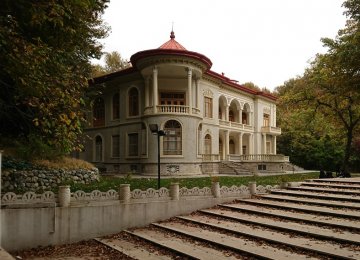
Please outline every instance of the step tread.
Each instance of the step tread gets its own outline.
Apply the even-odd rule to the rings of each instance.
[[[360,209],[360,205],[357,203],[346,202],[338,201],[334,200],[334,201],[329,200],[325,200],[308,198],[305,201],[303,197],[298,197],[282,195],[266,194],[261,196],[261,197],[271,199],[280,199],[288,201],[299,202],[304,203],[315,204],[319,204],[328,206],[339,207],[349,208]]]
[[[148,251],[139,245],[125,240],[119,239],[118,239],[96,238],[95,240],[112,248],[132,258],[142,260],[142,259],[155,260],[167,260],[172,259],[171,257],[163,255],[156,254]]]
[[[284,220],[277,218],[270,221],[268,217],[263,217],[254,215],[250,215],[245,213],[239,212],[220,209],[208,209],[199,211],[199,212],[203,213],[207,213],[219,217],[226,218],[230,218],[234,220],[246,223],[251,223],[257,225],[265,226],[271,228],[285,230],[293,232],[299,232],[311,235],[316,236],[328,237],[329,239],[340,240],[345,242],[354,243],[360,244],[360,234],[356,234],[345,230],[341,230],[341,232],[337,230],[326,228],[317,227],[313,225],[309,225],[304,223],[289,222],[288,220]]]
[[[185,255],[196,259],[213,259],[215,260],[220,258],[224,258],[226,255],[222,252],[209,247],[206,247],[198,243],[194,243],[194,241],[190,241],[185,239],[181,239],[174,236],[162,230],[157,230],[146,228],[142,229],[136,229],[130,233],[139,237],[144,238],[147,240],[160,245],[174,251],[180,252]],[[229,255],[229,259],[237,259],[234,257],[230,257]]]
[[[360,196],[360,189],[359,191],[355,190],[337,189],[328,188],[318,187],[308,187],[301,186],[297,187],[290,187],[287,189],[294,190],[300,190],[311,191],[329,193],[335,193],[350,194],[356,196]]]
[[[327,183],[315,182],[303,182],[302,185],[307,186],[311,186],[328,187],[338,188],[353,189],[359,189],[360,191],[360,185],[350,184]]]
[[[298,203],[286,202],[279,202],[271,200],[267,200],[266,198],[264,199],[238,199],[240,200],[237,200],[245,203],[249,203],[258,205],[276,207],[280,207],[285,209],[289,209],[301,211],[307,211],[322,214],[337,215],[340,217],[347,217],[360,218],[360,212],[356,210],[352,210],[348,209],[344,210],[340,209],[334,209],[318,206],[299,205]]]
[[[347,195],[332,194],[328,194],[313,192],[306,191],[292,190],[287,189],[285,190],[272,190],[271,193],[274,194],[281,194],[294,195],[298,195],[312,197],[322,198],[326,199],[345,200],[357,202],[360,202],[360,198]]]
[[[200,224],[223,229],[241,234],[254,237],[255,238],[272,242],[281,243],[281,244],[295,247],[316,252],[319,253],[336,257],[352,258],[353,257],[360,258],[360,252],[353,251],[351,248],[345,248],[341,245],[333,243],[334,244],[329,244],[325,241],[314,239],[309,244],[309,239],[305,237],[297,236],[290,234],[285,234],[274,231],[266,230],[264,228],[254,227],[250,227],[246,225],[240,223],[236,223],[224,220],[214,219],[209,218],[205,216],[192,216],[190,217],[181,217],[181,219],[195,221]]]
[[[270,259],[288,259],[291,257],[298,259],[308,259],[306,256],[290,252],[275,246],[261,245],[261,243],[252,241],[244,238],[240,238],[236,237],[226,234],[222,234],[212,231],[207,230],[200,227],[189,226],[179,223],[171,222],[167,222],[169,223],[156,224],[156,226],[182,234],[192,237],[196,237],[205,241],[222,244],[234,250],[240,250],[256,256],[265,258]]]
[[[359,222],[348,219],[343,219],[334,217],[330,219],[326,216],[314,215],[306,213],[300,213],[298,212],[294,213],[287,210],[275,209],[271,209],[263,207],[246,204],[236,203],[238,204],[221,204],[222,207],[239,210],[244,210],[252,212],[257,214],[270,215],[282,218],[286,218],[295,220],[304,221],[315,223],[322,225],[328,225],[340,227],[344,228],[360,230]]]

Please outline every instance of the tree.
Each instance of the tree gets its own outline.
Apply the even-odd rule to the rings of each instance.
[[[105,53],[104,58],[105,62],[105,66],[101,66],[100,64],[96,64],[92,66],[92,75],[93,77],[97,77],[106,74],[122,70],[131,67],[131,63],[125,59],[122,58],[119,52],[115,51],[113,51],[109,53]]]
[[[102,45],[96,40],[103,38],[107,35],[108,28],[102,24],[101,16],[107,6],[108,0],[98,0],[88,1],[84,0],[74,1],[69,0],[59,1],[35,0],[3,0],[0,15],[0,114],[0,130],[2,139],[15,139],[25,145],[29,145],[39,142],[42,151],[35,151],[29,148],[29,152],[45,153],[44,147],[64,153],[68,152],[75,148],[79,148],[78,138],[81,133],[84,120],[84,110],[87,102],[85,92],[91,71],[90,58],[100,58]]]
[[[359,132],[360,122],[360,27],[360,1],[356,0],[349,0],[344,2],[343,6],[347,8],[346,14],[349,18],[345,29],[339,31],[338,36],[334,39],[325,38],[321,40],[328,49],[326,54],[318,54],[316,58],[305,72],[301,80],[303,84],[295,84],[283,99],[289,104],[300,104],[309,108],[322,118],[325,126],[330,125],[337,131],[339,136],[338,140],[343,140],[343,157],[342,166],[343,170],[347,170],[348,168],[353,149],[352,150],[354,133]]]

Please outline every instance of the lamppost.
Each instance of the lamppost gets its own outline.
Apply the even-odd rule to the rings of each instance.
[[[165,136],[166,134],[163,130],[159,130],[159,128],[157,124],[149,124],[150,131],[151,131],[153,135],[157,135],[157,143],[158,149],[157,153],[158,161],[158,189],[160,189],[160,138],[161,136]]]

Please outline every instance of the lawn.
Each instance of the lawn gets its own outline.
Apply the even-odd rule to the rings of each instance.
[[[284,175],[264,176],[253,176],[249,177],[233,176],[212,176],[188,178],[165,178],[161,179],[161,187],[169,188],[171,183],[175,182],[179,183],[180,188],[183,187],[191,188],[196,187],[202,188],[203,187],[210,187],[212,180],[217,180],[220,182],[220,186],[230,186],[234,185],[238,186],[243,185],[248,185],[248,181],[256,181],[257,185],[277,185],[283,182],[302,181],[306,179],[318,178],[319,174],[315,172],[311,173],[293,174]],[[77,190],[82,190],[88,192],[94,190],[107,191],[111,189],[118,190],[119,186],[126,183],[130,184],[131,190],[138,189],[145,190],[149,188],[157,189],[157,178],[135,177],[128,176],[126,177],[106,176],[102,176],[99,182],[87,185],[83,184],[70,184],[72,193]]]

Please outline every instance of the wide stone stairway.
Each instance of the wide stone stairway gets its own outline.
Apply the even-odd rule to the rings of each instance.
[[[128,230],[111,237],[98,238],[97,241],[121,252],[128,257],[136,259],[290,259],[360,259],[360,179],[322,179],[303,182],[300,186],[273,191],[269,194],[258,194],[250,199],[242,199],[230,204],[223,204],[211,209],[200,210],[190,215],[177,217],[161,223],[154,223],[147,227]]]

